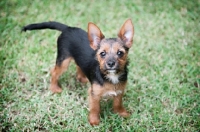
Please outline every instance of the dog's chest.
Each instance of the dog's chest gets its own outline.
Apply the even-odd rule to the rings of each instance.
[[[124,86],[119,83],[119,84],[106,83],[108,84],[104,85],[104,88],[102,88],[103,92],[102,90],[102,96],[105,98],[110,97],[114,97],[119,95],[123,93],[124,87]]]
[[[115,84],[119,83],[119,75],[114,73],[110,73],[106,75],[106,78],[114,84]]]

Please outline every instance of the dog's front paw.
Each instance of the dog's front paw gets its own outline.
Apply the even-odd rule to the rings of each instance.
[[[90,125],[94,126],[99,125],[100,121],[99,116],[95,114],[89,114],[89,121]]]
[[[122,108],[120,109],[115,109],[114,112],[123,117],[129,117],[130,115],[130,113],[125,110],[127,109]]]
[[[61,93],[62,91],[62,89],[57,85],[52,85],[51,84],[50,89],[53,93]]]

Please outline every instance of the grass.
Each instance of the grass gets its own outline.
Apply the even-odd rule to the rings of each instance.
[[[113,0],[100,2],[96,1],[50,1],[2,0],[0,3],[0,30],[1,34],[0,43],[0,131],[107,131],[200,131],[200,41],[200,16],[200,0],[176,0],[156,1],[152,0],[118,1]],[[135,28],[134,44],[129,53],[130,62],[129,69],[129,79],[124,98],[124,104],[128,110],[132,113],[131,117],[127,119],[122,118],[112,113],[111,101],[102,101],[101,105],[101,125],[92,128],[88,123],[87,118],[88,113],[87,90],[89,85],[83,85],[75,81],[75,65],[71,64],[68,72],[61,77],[60,82],[64,91],[60,94],[53,94],[48,90],[50,77],[49,70],[55,65],[56,51],[56,40],[60,33],[56,31],[49,30],[35,31],[23,33],[20,32],[21,27],[30,23],[54,20],[73,26],[77,26],[86,30],[88,21],[96,23],[101,29],[106,37],[115,37],[120,27],[127,18],[131,18],[134,24]]]

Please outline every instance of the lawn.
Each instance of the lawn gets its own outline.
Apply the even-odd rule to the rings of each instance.
[[[108,1],[82,0],[67,1],[63,0],[58,1],[54,0],[1,0],[0,3],[0,106],[0,131],[11,131],[15,132],[22,131],[103,131],[107,132],[116,131],[122,132],[129,131],[200,131],[200,14],[200,0],[139,0],[129,1],[123,0],[119,1],[111,0]],[[116,37],[117,33],[124,21],[130,17],[132,20],[135,28],[135,32],[133,45],[129,52],[129,58],[130,62],[129,67],[128,83],[124,97],[124,105],[131,114],[130,118],[122,118],[112,112],[112,100],[102,100],[101,105],[101,122],[99,126],[91,127],[88,122],[88,107],[87,90],[89,84],[84,85],[75,80],[75,64],[71,64],[68,71],[62,76],[60,80],[63,90],[62,94],[52,94],[49,89],[50,79],[50,69],[55,65],[56,53],[56,40],[61,32],[50,30],[33,31],[22,33],[21,28],[25,25],[36,22],[51,21],[56,21],[64,23],[70,26],[76,26],[86,30],[88,22],[93,22],[99,26],[106,37]]]

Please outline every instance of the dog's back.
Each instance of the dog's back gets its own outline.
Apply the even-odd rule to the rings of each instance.
[[[83,30],[80,28],[75,27],[71,27],[61,23],[53,21],[50,22],[35,23],[27,25],[22,28],[22,31],[33,30],[51,29],[60,31],[62,32],[60,36],[58,37],[57,42],[57,50],[58,50],[57,54],[56,65],[60,66],[65,59],[69,58],[73,58],[78,66],[80,67],[82,71],[87,77],[91,82],[92,80],[90,73],[94,71],[90,71],[97,68],[95,68],[98,64],[95,58],[95,51],[90,47],[88,37],[87,32]]]
[[[58,60],[64,58],[66,58],[66,53],[68,57],[72,57],[75,61],[78,66],[79,66],[90,81],[92,81],[91,78],[92,80],[90,73],[91,75],[92,70],[97,69],[94,67],[98,66],[98,63],[96,59],[95,58],[96,55],[95,54],[96,52],[90,47],[87,32],[79,28],[73,27],[69,27],[64,31],[62,33],[58,39]]]

